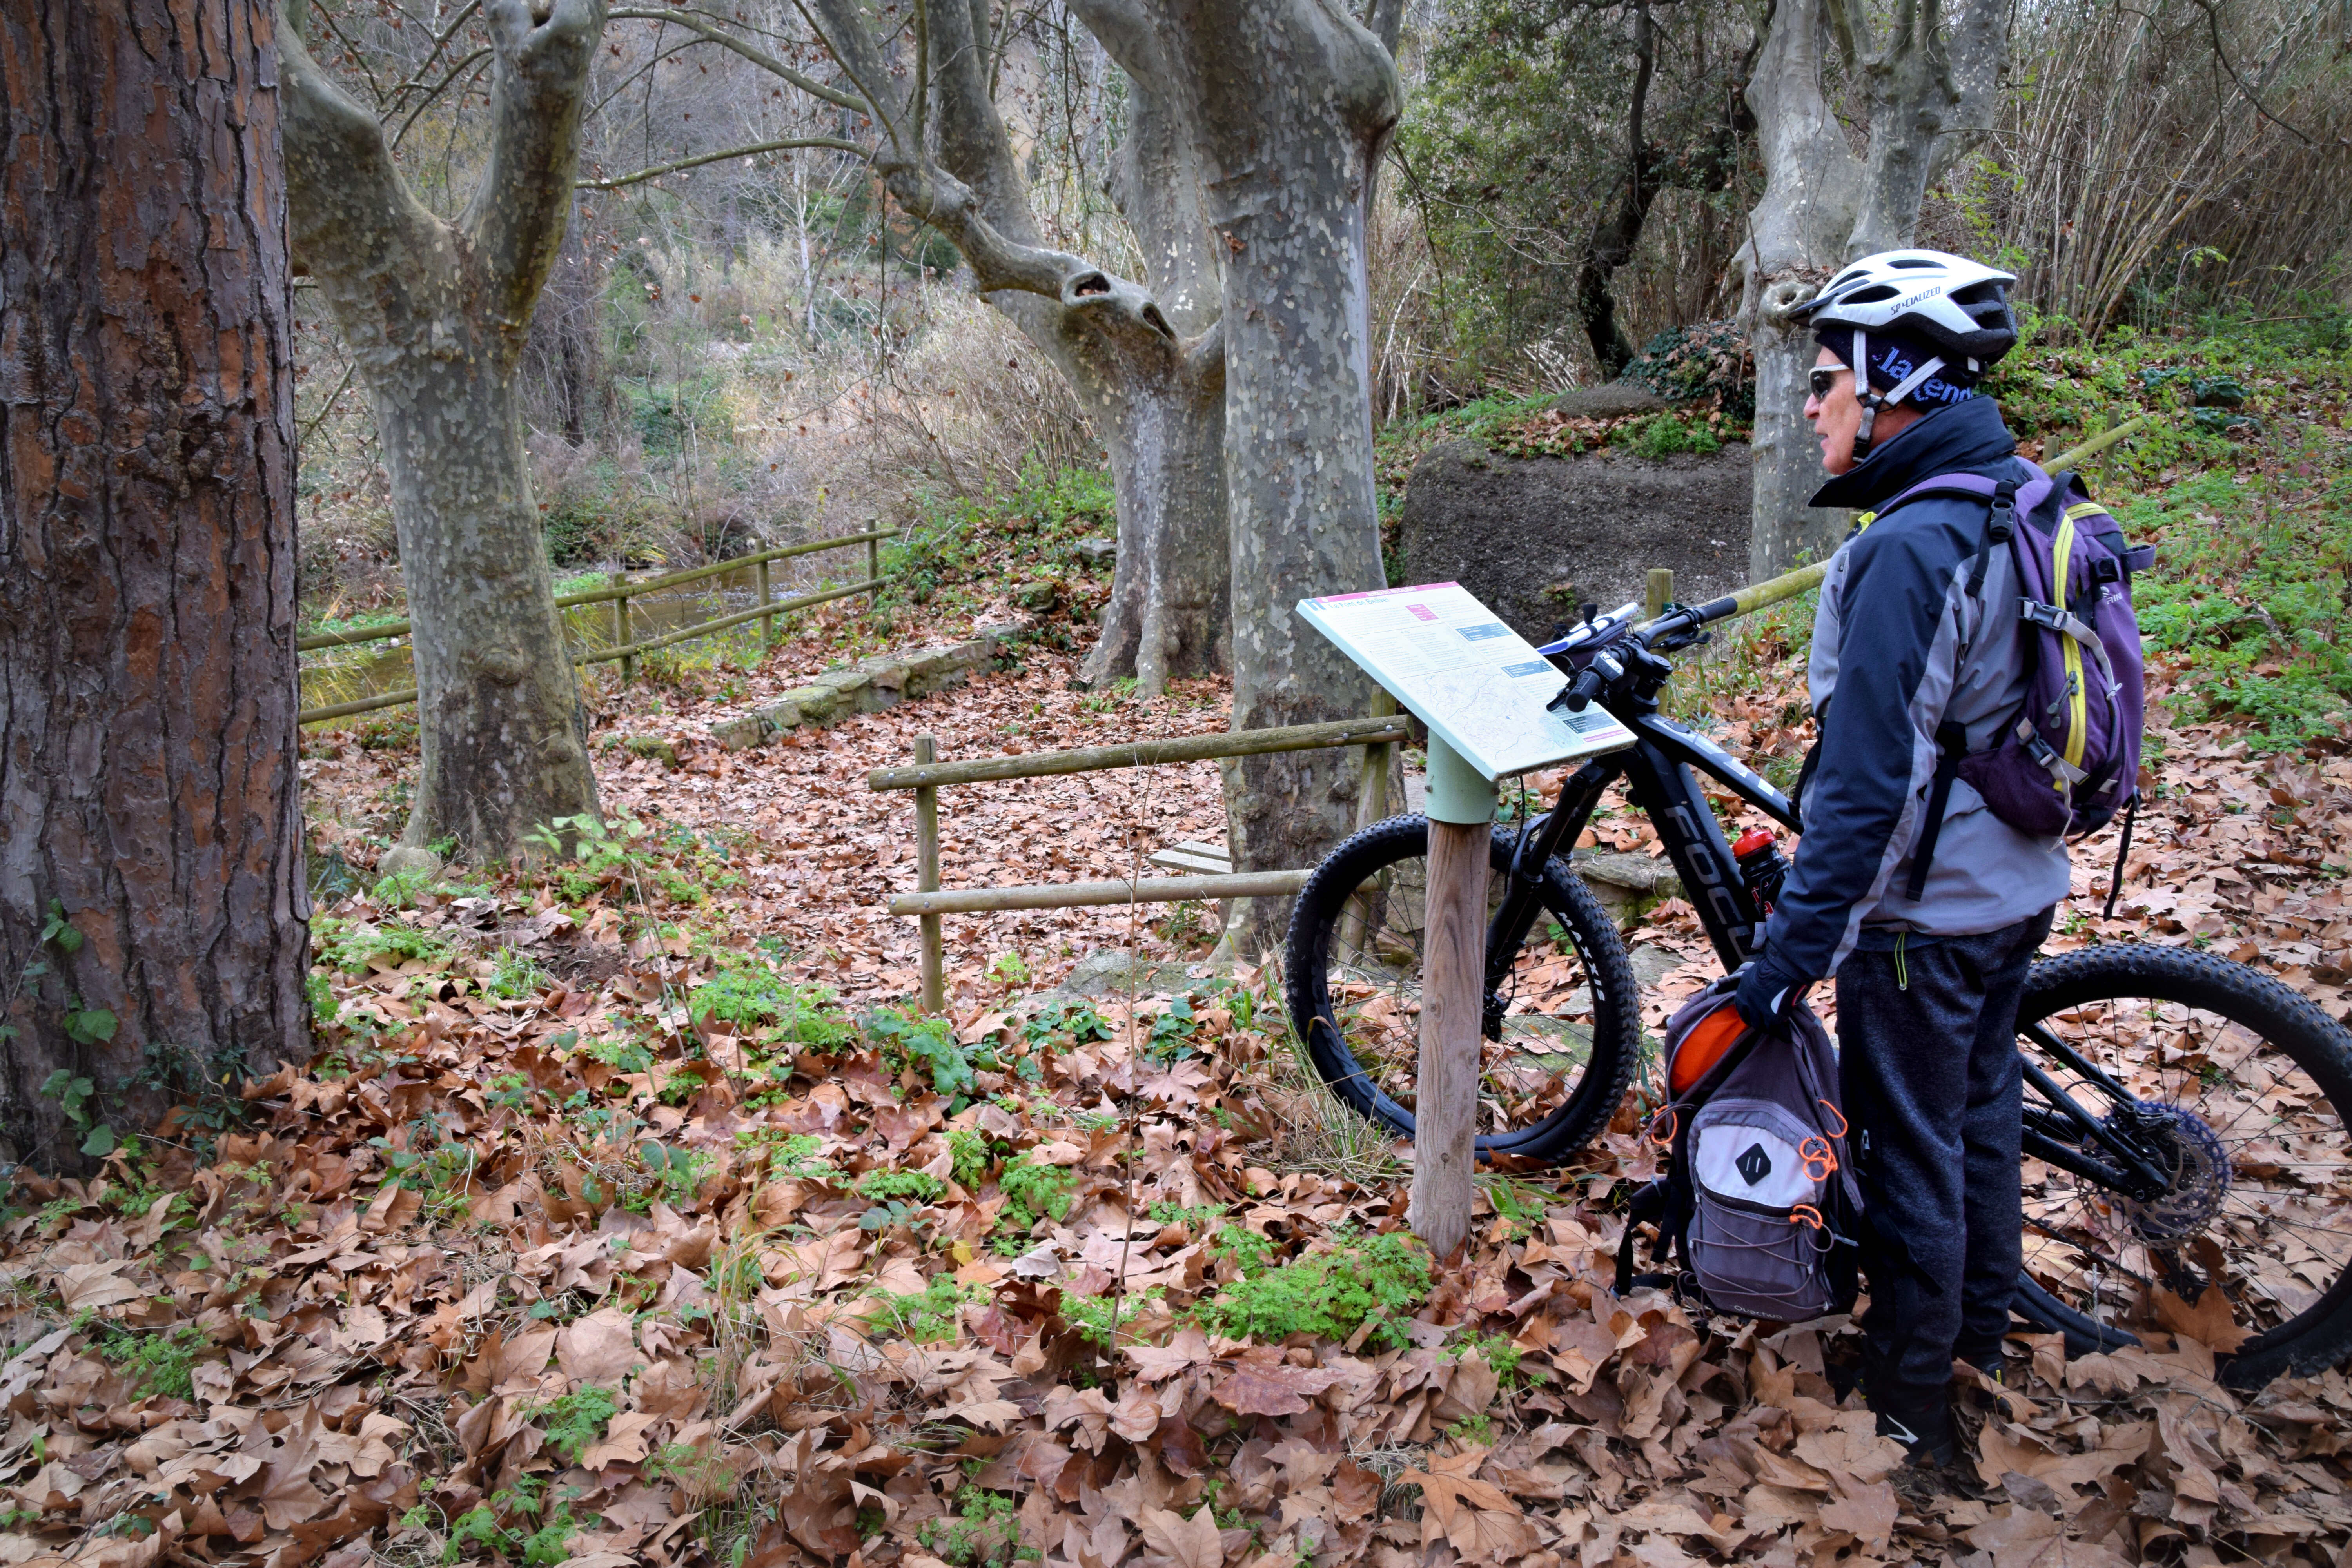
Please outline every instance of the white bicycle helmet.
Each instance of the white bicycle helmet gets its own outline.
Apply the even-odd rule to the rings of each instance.
[[[1855,371],[1856,393],[1864,411],[1853,446],[1856,460],[1867,455],[1876,411],[1896,404],[1936,377],[1964,390],[2015,345],[2020,333],[2004,290],[2016,276],[1956,256],[1929,250],[1908,249],[1878,253],[1839,271],[1814,299],[1789,312],[1792,321],[1809,325],[1835,350],[1846,353],[1841,328],[1853,328],[1850,364]],[[1883,394],[1871,384],[1868,374],[1870,336],[1900,339],[1927,348],[1929,355]]]

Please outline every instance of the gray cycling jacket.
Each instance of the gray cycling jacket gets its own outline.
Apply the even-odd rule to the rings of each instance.
[[[1767,930],[1772,964],[1795,978],[1826,978],[1857,945],[1888,947],[1899,931],[1931,938],[1996,931],[2052,906],[2069,891],[2068,856],[2063,837],[2030,837],[1997,819],[1966,781],[1955,779],[1920,900],[1904,897],[1940,754],[1936,731],[1948,720],[1966,726],[1969,752],[1990,750],[2025,697],[2027,645],[2015,612],[2015,572],[2006,547],[1991,550],[1981,594],[1971,599],[1966,584],[1989,517],[1987,505],[1971,498],[1928,496],[1906,503],[1852,534],[1830,562],[1821,593],[1809,661],[1810,697],[1821,728],[1819,757],[1800,802],[1803,833],[1793,868]],[[1812,505],[1870,508],[1939,474],[1973,473],[2023,482],[2031,477],[1993,401],[1984,396],[1940,409],[1906,429],[1812,497]]]

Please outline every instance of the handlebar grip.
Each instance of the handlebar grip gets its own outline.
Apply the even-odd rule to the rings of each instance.
[[[1550,710],[1564,708],[1572,712],[1581,712],[1603,689],[1605,679],[1596,668],[1588,667],[1560,693],[1547,705]]]

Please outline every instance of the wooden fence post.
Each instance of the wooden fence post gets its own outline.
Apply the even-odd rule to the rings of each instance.
[[[937,787],[923,784],[915,790],[919,891],[938,891],[940,882]],[[942,918],[935,913],[919,916],[921,1005],[927,1013],[938,1014],[944,1011]],[[918,766],[936,761],[935,737],[922,734],[914,741],[914,755]]]
[[[771,569],[772,562],[763,558],[757,565],[759,601],[763,606],[772,602]],[[763,649],[772,649],[776,644],[776,618],[772,615],[761,617],[761,634]]]
[[[1384,819],[1388,814],[1388,777],[1394,742],[1376,742],[1365,745],[1364,773],[1355,826],[1359,830]],[[1384,689],[1377,689],[1371,702],[1370,715],[1378,718],[1392,717],[1397,711],[1396,699]]]
[[[1664,614],[1666,605],[1673,601],[1675,574],[1670,568],[1651,568],[1647,574],[1645,602],[1645,619],[1654,619]]]
[[[1387,788],[1393,742],[1377,742],[1365,744],[1364,774],[1360,787],[1355,826],[1358,832],[1387,816]],[[1341,952],[1360,952],[1363,939],[1366,912],[1362,900],[1376,884],[1367,884],[1342,915],[1339,935]],[[1390,717],[1397,712],[1395,699],[1384,689],[1376,689],[1370,710],[1372,717]]]
[[[1429,742],[1426,801],[1429,839],[1413,1163],[1408,1218],[1414,1232],[1440,1260],[1451,1257],[1467,1239],[1471,1215],[1482,1048],[1486,889],[1495,788],[1435,732]]]
[[[867,578],[868,583],[878,583],[880,578],[879,561],[879,540],[870,539],[866,542],[866,550],[868,568]],[[878,587],[868,591],[869,609],[878,602]],[[868,519],[867,532],[873,532],[878,531],[878,519]]]
[[[615,646],[627,647],[633,640],[628,595],[623,595],[613,600]],[[621,678],[625,685],[634,681],[635,671],[635,659],[633,654],[621,658]],[[621,571],[613,574],[613,585],[616,588],[626,586],[626,572]]]

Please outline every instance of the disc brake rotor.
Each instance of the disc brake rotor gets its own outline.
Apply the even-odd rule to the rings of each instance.
[[[2231,1174],[2228,1154],[2219,1136],[2200,1117],[2180,1108],[2142,1101],[2113,1110],[2100,1125],[2121,1142],[2142,1151],[2148,1163],[2166,1177],[2165,1191],[2145,1202],[2117,1193],[2115,1206],[2139,1239],[2151,1245],[2177,1241],[2202,1231],[2218,1215],[2229,1192]]]

